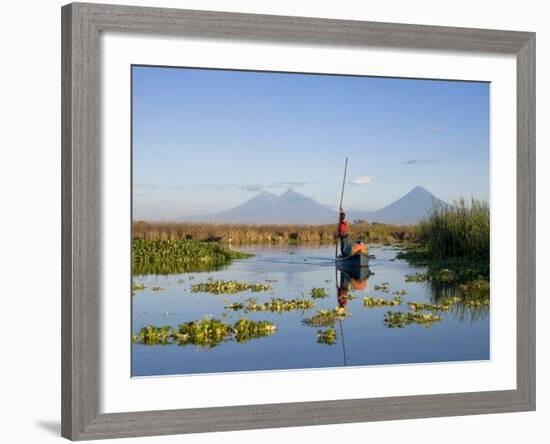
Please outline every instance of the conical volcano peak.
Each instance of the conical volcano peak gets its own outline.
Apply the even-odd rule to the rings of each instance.
[[[416,186],[408,193],[420,193],[431,194],[430,192],[423,187],[421,186]]]
[[[306,197],[296,192],[294,190],[289,188],[280,196],[281,198],[298,197]]]

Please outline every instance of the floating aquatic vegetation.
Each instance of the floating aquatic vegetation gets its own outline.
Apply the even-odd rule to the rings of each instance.
[[[490,269],[488,255],[484,257],[471,256],[471,255],[441,258],[440,255],[434,255],[424,246],[418,245],[414,245],[398,253],[397,257],[417,266],[426,266],[428,270],[424,273],[418,273],[411,275],[406,275],[405,282],[423,282],[427,281],[435,285],[457,285],[464,284],[469,285],[476,280],[480,286],[489,286],[489,279]]]
[[[366,296],[363,300],[363,304],[365,308],[370,308],[386,306],[393,306],[400,305],[402,301],[399,296],[395,297],[390,300],[382,298],[377,298]]]
[[[388,311],[384,317],[384,322],[387,327],[392,328],[402,328],[408,325],[413,324],[417,324],[422,325],[426,327],[430,327],[435,322],[441,321],[443,319],[440,316],[429,313],[414,313],[394,312]]]
[[[225,341],[245,342],[251,339],[263,337],[272,334],[276,331],[276,326],[268,321],[253,321],[246,319],[239,320],[232,325],[217,319],[203,319],[180,324],[177,328],[168,326],[157,327],[150,325],[143,327],[138,334],[133,335],[132,339],[134,343],[146,345],[165,345],[176,344],[181,346],[190,345],[197,345],[212,348]]]
[[[302,322],[306,325],[319,327],[328,326],[333,326],[336,321],[346,319],[344,318],[351,315],[342,307],[336,307],[335,309],[329,310],[320,310],[315,313],[312,317],[304,319]]]
[[[245,307],[244,303],[240,302],[238,303],[233,303],[223,308],[231,310],[236,311],[243,310]],[[225,303],[225,300],[224,301]]]
[[[374,290],[383,292],[388,293],[390,289],[390,286],[388,282],[383,282],[383,283],[375,285],[374,288]]]
[[[165,291],[165,288],[164,287],[156,286],[155,287],[151,287],[151,290],[154,291],[158,292],[161,291]]]
[[[490,287],[490,284],[488,280],[481,279],[477,279],[470,282],[464,284],[460,284],[459,287],[462,290],[467,292],[470,291],[488,291]]]
[[[336,342],[336,331],[334,328],[330,327],[324,330],[318,330],[317,333],[317,343],[328,345],[330,346],[335,344]]]
[[[255,292],[268,291],[273,288],[267,284],[258,284],[236,281],[232,280],[228,281],[218,280],[191,285],[191,291],[195,293],[200,292],[204,292],[216,294],[233,294],[238,292],[249,291]]]
[[[403,296],[407,294],[407,291],[403,290],[399,290],[392,293],[398,296]]]
[[[326,298],[328,295],[327,290],[324,288],[313,288],[310,290],[310,294],[313,299],[315,299]]]
[[[276,331],[276,326],[268,321],[253,321],[246,319],[241,319],[230,328],[236,342],[242,343],[254,338],[257,338],[269,335]]]
[[[413,302],[409,302],[408,305],[410,310],[417,311],[425,310],[426,311],[443,311],[448,312],[451,306],[452,305],[444,304],[435,304],[427,303]]]
[[[132,336],[133,342],[147,345],[158,344],[165,345],[170,344],[173,338],[174,334],[174,328],[169,326],[156,327],[152,325],[149,325],[142,328],[138,334]]]
[[[154,241],[133,239],[132,244],[132,270],[135,275],[156,274],[167,274],[215,269],[230,262],[234,259],[248,258],[253,255],[232,250],[216,242],[202,242],[190,240],[158,240]]]
[[[269,301],[264,303],[258,303],[256,298],[252,298],[245,300],[245,303],[234,303],[224,308],[236,311],[240,310],[253,311],[267,311],[280,313],[295,310],[303,310],[315,308],[315,302],[304,298],[298,299],[293,299],[273,298]]]
[[[469,300],[465,302],[465,305],[470,308],[475,308],[485,306],[489,306],[490,304],[490,300],[489,298],[486,298],[482,299],[475,299]]]
[[[426,274],[420,273],[416,273],[412,275],[408,274],[405,275],[405,282],[424,282],[428,279]]]
[[[135,292],[145,290],[143,289],[149,288],[144,284],[132,282],[132,295],[136,294],[135,293]]]
[[[449,297],[441,300],[440,303],[434,304],[430,303],[412,302],[408,302],[409,309],[415,311],[419,311],[423,310],[428,311],[442,311],[446,312],[455,304],[461,301],[463,299],[459,297]]]

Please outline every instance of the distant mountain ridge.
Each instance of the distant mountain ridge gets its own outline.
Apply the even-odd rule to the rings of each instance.
[[[185,220],[224,223],[261,224],[318,224],[334,222],[337,216],[336,212],[310,198],[291,190],[287,190],[281,196],[264,190],[250,200],[239,206],[229,210],[209,215],[190,217]]]
[[[316,224],[335,223],[338,217],[337,212],[317,202],[313,199],[292,190],[288,190],[281,195],[263,191],[243,204],[232,209],[208,215],[186,217],[179,220],[188,221],[218,223],[258,224]],[[398,224],[414,224],[427,215],[434,204],[448,207],[448,204],[436,197],[424,188],[417,186],[404,196],[391,204],[379,210],[370,212],[362,211],[347,211],[348,220],[364,219],[371,222]]]
[[[429,214],[434,205],[438,205],[446,208],[450,205],[438,198],[421,186],[415,186],[410,192],[391,204],[379,210],[370,212],[356,212],[350,211],[349,220],[364,219],[370,222],[376,222],[392,224],[415,224],[425,217]]]

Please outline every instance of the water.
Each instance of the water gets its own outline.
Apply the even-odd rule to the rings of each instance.
[[[376,256],[371,261],[370,270],[374,273],[366,281],[356,280],[350,283],[358,287],[349,292],[358,297],[348,301],[346,307],[351,316],[335,323],[336,341],[332,346],[317,342],[317,332],[322,328],[304,325],[302,321],[320,309],[332,309],[338,306],[337,285],[343,279],[349,284],[349,277],[336,272],[333,259],[335,247],[283,246],[242,247],[242,250],[256,254],[253,258],[234,262],[222,270],[202,273],[187,273],[164,276],[135,276],[133,281],[151,287],[164,287],[165,291],[153,291],[148,288],[133,295],[133,332],[137,333],[145,325],[176,325],[208,316],[232,323],[244,317],[255,321],[266,320],[275,324],[278,330],[270,336],[253,339],[243,343],[223,342],[212,348],[193,346],[132,344],[132,376],[166,375],[223,372],[370,365],[479,360],[489,360],[489,307],[469,308],[460,303],[440,314],[444,320],[432,324],[430,328],[420,325],[409,325],[403,328],[388,328],[384,323],[384,315],[388,310],[408,312],[407,301],[434,302],[439,295],[427,283],[405,282],[405,274],[423,273],[425,269],[411,266],[406,262],[395,258],[397,251],[390,247],[371,247],[368,251]],[[227,305],[254,297],[261,303],[276,297],[291,299],[308,295],[313,286],[327,288],[328,297],[316,300],[316,309],[279,313],[234,311],[223,308]],[[208,278],[259,283],[268,281],[274,290],[267,292],[245,292],[228,295],[216,295],[208,293],[191,293],[191,284],[205,282]],[[369,308],[363,308],[363,296],[391,298],[396,290],[406,290],[401,306]],[[383,282],[390,283],[390,293],[375,291],[374,286]],[[449,294],[460,296],[460,291],[452,288]]]

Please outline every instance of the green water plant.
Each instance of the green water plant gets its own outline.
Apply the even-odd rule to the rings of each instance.
[[[221,280],[211,280],[211,281],[195,284],[191,286],[191,290],[193,293],[202,292],[217,294],[232,294],[240,292],[249,291],[255,292],[268,291],[272,289],[271,285],[259,283],[250,283],[231,280],[227,281]]]
[[[438,322],[442,320],[441,316],[435,315],[431,313],[416,313],[394,312],[388,311],[384,317],[384,321],[385,325],[389,328],[402,328],[408,325],[413,324],[417,324],[421,325],[425,327],[431,327],[434,322]]]
[[[456,297],[450,297],[444,298],[438,303],[425,303],[413,301],[408,303],[409,309],[413,311],[423,311],[421,310],[430,311],[441,311],[445,312],[449,311],[452,306],[458,302],[462,301],[462,298],[454,296]]]
[[[388,293],[390,289],[390,286],[388,282],[383,282],[383,283],[375,285],[374,288],[374,290],[383,292]]]
[[[319,327],[330,326],[334,325],[335,321],[344,319],[351,315],[342,307],[337,307],[333,309],[322,310],[317,311],[312,317],[306,318],[302,321],[305,325]]]
[[[462,291],[467,292],[488,292],[490,288],[489,280],[483,279],[476,279],[470,282],[461,284],[460,283],[459,287]]]
[[[145,284],[132,282],[132,295],[133,295],[138,291],[142,291],[148,288]]]
[[[240,343],[245,342],[251,339],[267,336],[275,332],[276,330],[276,326],[268,321],[253,321],[246,319],[241,319],[234,324],[230,329],[235,341]]]
[[[472,299],[465,302],[465,305],[470,308],[476,308],[484,306],[489,306],[490,304],[490,299],[488,298],[483,298],[481,299]]]
[[[369,296],[365,296],[363,299],[363,306],[366,308],[371,308],[387,306],[395,306],[400,305],[402,301],[400,297],[398,296],[391,299],[376,298]]]
[[[182,346],[191,345],[212,348],[223,342],[232,341],[242,343],[251,339],[263,337],[272,334],[276,331],[276,326],[268,321],[253,321],[246,319],[241,319],[232,324],[226,323],[217,319],[202,319],[183,323],[176,327],[166,326],[158,327],[150,325],[141,328],[140,331],[132,336],[133,342],[137,344],[150,345],[167,345],[174,344]]]
[[[318,330],[317,333],[317,343],[331,346],[335,344],[337,338],[335,329],[331,327],[330,327],[323,330]]]
[[[406,274],[405,277],[405,282],[424,282],[428,280],[427,275],[424,273],[417,273],[413,274]]]
[[[296,310],[305,310],[315,308],[315,302],[304,298],[296,299],[270,298],[270,300],[264,303],[258,303],[256,298],[249,298],[244,301],[231,304],[224,308],[236,311],[243,310],[251,312],[267,311],[277,313],[286,312]]]
[[[314,299],[326,298],[328,295],[327,290],[324,288],[315,288],[315,287],[310,290],[310,296]]]
[[[235,259],[251,258],[251,254],[232,250],[216,242],[205,242],[189,240],[149,240],[133,239],[132,244],[132,270],[134,275],[161,274],[168,274],[197,271],[213,270],[229,263]]]

